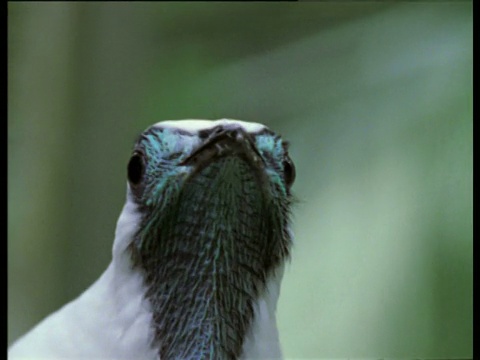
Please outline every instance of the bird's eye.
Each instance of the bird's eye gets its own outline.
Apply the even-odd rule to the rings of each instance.
[[[142,179],[144,172],[144,160],[142,154],[135,152],[132,156],[128,164],[128,179],[132,185],[138,185]]]
[[[283,167],[285,182],[287,186],[291,186],[293,183],[295,179],[296,174],[295,169],[295,167],[291,159],[290,159],[287,155],[283,161]]]

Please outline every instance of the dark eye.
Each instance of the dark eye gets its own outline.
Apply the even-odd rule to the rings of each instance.
[[[295,169],[295,167],[291,159],[287,156],[283,161],[282,165],[283,165],[284,174],[285,182],[287,186],[291,186],[293,183],[295,179],[296,174]]]
[[[142,154],[135,152],[132,156],[128,164],[128,170],[127,168],[128,175],[128,179],[132,185],[137,185],[141,182],[144,172],[144,160]]]

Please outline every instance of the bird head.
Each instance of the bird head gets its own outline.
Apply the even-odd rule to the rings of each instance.
[[[117,227],[117,234],[114,246],[114,257],[127,256],[132,270],[141,272],[152,313],[153,343],[162,359],[179,358],[213,358],[225,359],[241,357],[244,343],[255,319],[255,303],[267,290],[267,284],[288,257],[292,241],[289,223],[291,189],[295,176],[294,165],[288,154],[288,143],[264,125],[231,120],[185,120],[160,122],[150,127],[140,135],[134,146],[127,170],[128,179],[127,202]]]

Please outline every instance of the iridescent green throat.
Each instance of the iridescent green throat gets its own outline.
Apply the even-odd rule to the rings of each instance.
[[[277,243],[285,240],[286,216],[270,197],[267,184],[259,180],[258,171],[236,153],[217,159],[186,180],[172,196],[167,205],[162,205],[162,212],[154,206],[144,208],[143,225],[131,247],[134,265],[144,273],[148,290],[146,295],[153,309],[153,327],[155,342],[161,359],[236,359],[241,355],[243,342],[254,317],[253,304],[265,287],[267,276],[287,255],[288,245]]]

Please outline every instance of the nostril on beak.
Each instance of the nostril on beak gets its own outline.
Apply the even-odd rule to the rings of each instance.
[[[233,126],[229,125],[231,126],[223,126],[219,132],[214,134],[217,136],[219,135],[223,135],[231,139],[238,141],[242,141],[246,136],[245,132],[241,127],[237,126]]]
[[[230,129],[226,130],[226,135],[231,138],[234,139],[238,139],[240,134],[240,131],[236,128],[232,128],[234,129]]]
[[[253,163],[261,165],[264,161],[256,146],[254,138],[241,127],[235,124],[220,125],[209,130],[208,134],[203,131],[200,137],[203,143],[188,156],[178,164],[181,166],[195,164],[206,164],[215,157],[220,157],[230,153],[236,153],[247,158]]]

